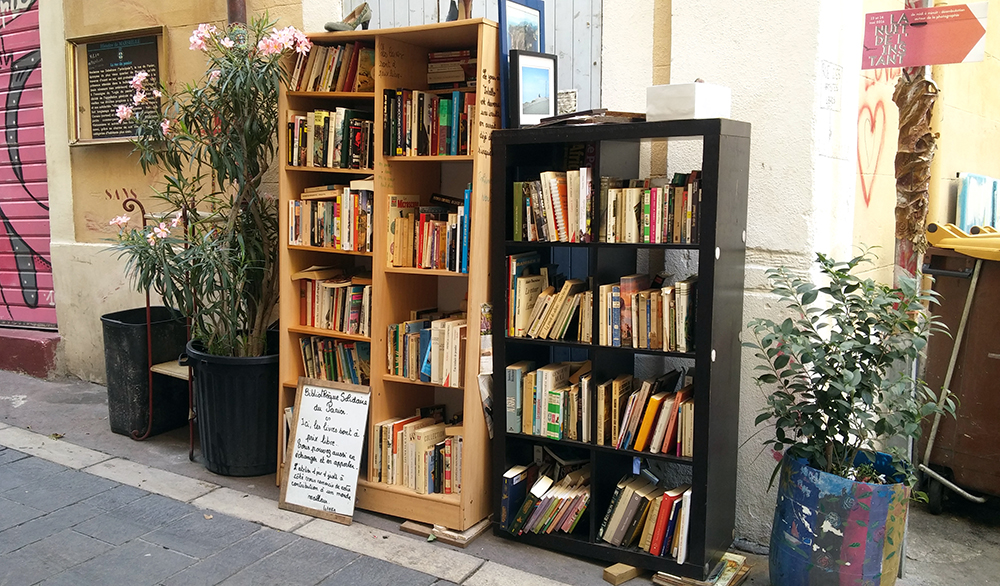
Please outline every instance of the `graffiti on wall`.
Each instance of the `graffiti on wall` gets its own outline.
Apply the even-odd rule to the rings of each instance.
[[[0,88],[4,144],[0,150],[0,220],[4,229],[0,233],[0,323],[51,326],[56,322],[51,272],[49,215],[42,107],[41,71],[38,8],[36,0],[0,0],[0,28],[3,40],[0,46]]]
[[[871,208],[874,194],[878,188],[881,195],[887,195],[894,201],[893,163],[895,138],[895,124],[889,119],[894,117],[895,107],[891,99],[896,80],[901,73],[901,69],[878,69],[865,71],[862,77],[862,86],[858,114],[858,131],[857,158],[859,185],[865,208]]]

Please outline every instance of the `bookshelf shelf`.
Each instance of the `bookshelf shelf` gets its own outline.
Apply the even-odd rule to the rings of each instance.
[[[347,333],[334,330],[304,326],[288,325],[288,331],[292,333],[314,336],[322,336],[335,339],[363,342],[371,342],[370,337]]]
[[[746,214],[751,125],[739,121],[715,119],[586,126],[550,127],[503,130],[493,134],[492,208],[495,225],[490,261],[494,271],[493,300],[494,358],[494,405],[509,405],[505,367],[528,359],[538,368],[551,363],[590,360],[593,383],[583,388],[590,389],[589,405],[597,406],[598,386],[622,374],[648,380],[682,366],[690,376],[695,409],[689,438],[693,457],[627,449],[522,433],[517,424],[498,416],[493,446],[494,534],[522,543],[702,580],[731,545],[735,520],[736,463],[745,249]],[[515,240],[514,185],[539,180],[541,172],[591,168],[594,217],[602,218],[600,178],[640,179],[641,143],[685,140],[684,149],[692,150],[691,143],[701,142],[700,199],[691,217],[691,244],[532,242]],[[691,291],[696,298],[689,353],[597,344],[601,323],[598,294],[602,285],[615,285],[632,273],[659,273],[658,267],[671,268],[677,281],[694,272],[699,276]],[[612,508],[617,483],[637,467],[663,469],[691,485],[686,560],[680,565],[674,557],[654,555],[635,547],[619,547],[602,540],[599,533],[607,511]],[[589,504],[572,535],[559,532],[513,534],[502,524],[504,475],[512,466],[531,464],[537,446],[556,447],[590,463]],[[571,279],[580,279],[593,296],[592,343],[507,336],[510,254],[538,254],[538,264]],[[666,178],[692,170],[665,167],[653,172]],[[598,430],[597,410],[590,408],[589,430]],[[591,223],[595,241],[600,223]],[[508,511],[521,505],[511,501]]]
[[[320,247],[304,245],[287,245],[288,250],[320,252],[328,254],[364,257],[371,257],[373,253],[362,251],[342,250],[329,247]]]
[[[407,267],[388,267],[384,269],[386,274],[415,275],[433,277],[446,277],[467,278],[470,276],[465,273],[459,273],[451,271],[436,269],[427,269]]]
[[[473,161],[476,155],[422,155],[420,156],[393,156],[385,157],[386,160],[392,162],[452,162]]]
[[[374,173],[374,169],[331,168],[321,167],[297,166],[284,165],[283,169],[285,172],[300,173],[320,173],[329,174],[352,175],[370,175]]]
[[[396,375],[383,375],[383,380],[387,382],[400,383],[442,389],[452,389],[458,391],[463,391],[463,387],[452,387],[420,381],[415,381],[408,378]]]
[[[371,168],[355,169],[291,166],[284,159],[280,168],[279,225],[282,231],[279,256],[282,284],[280,294],[280,374],[279,413],[293,404],[297,378],[304,373],[299,340],[306,336],[323,336],[348,344],[370,344],[370,400],[365,457],[357,492],[356,507],[458,530],[468,529],[490,514],[489,437],[477,381],[480,348],[478,332],[483,304],[489,301],[490,172],[490,130],[499,126],[499,112],[491,105],[476,103],[458,114],[469,114],[468,156],[385,156],[396,135],[384,135],[394,112],[385,107],[391,101],[386,90],[426,90],[429,52],[474,50],[481,75],[465,93],[483,95],[498,92],[498,25],[482,18],[424,26],[309,34],[314,46],[337,46],[358,42],[375,49],[374,92],[281,92],[278,113],[284,123],[292,117],[344,108],[372,114]],[[461,434],[462,473],[461,492],[453,494],[419,494],[409,488],[377,481],[382,469],[376,470],[379,423],[413,416],[417,409],[446,404],[446,417],[462,412],[461,432],[450,426],[452,436]],[[430,206],[432,193],[461,198],[470,189],[469,231],[476,238],[467,240],[469,273],[387,266],[391,195],[420,196],[419,206]],[[412,320],[415,312],[434,307],[443,312],[466,311],[467,329],[451,365],[460,360],[466,365],[461,387],[444,387],[389,374],[388,326]],[[344,251],[314,246],[288,245],[289,209],[297,210],[296,201],[334,199],[302,193],[308,188],[353,181],[371,186],[360,188],[372,191],[371,252]],[[328,266],[371,273],[370,338],[300,326],[300,283],[290,278],[295,271]],[[289,131],[279,137],[279,153],[285,156],[295,134]],[[279,479],[284,466],[285,437],[279,437]],[[444,92],[426,92],[441,98],[452,97]]]

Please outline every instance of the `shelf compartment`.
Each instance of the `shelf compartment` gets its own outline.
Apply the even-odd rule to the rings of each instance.
[[[521,433],[505,432],[506,439],[542,444],[564,446],[570,448],[593,450],[617,456],[630,457],[640,457],[686,465],[692,465],[694,459],[687,457],[680,457],[664,453],[641,452],[629,449],[625,450],[609,446],[564,439],[557,439]]]
[[[356,508],[379,511],[381,513],[430,524],[437,524],[451,527],[462,526],[461,513],[462,494],[418,494],[406,487],[375,482],[359,478],[358,482]]]
[[[648,355],[694,359],[696,354],[692,351],[687,353],[672,351],[666,351],[655,349],[648,349],[634,348],[630,346],[606,346],[595,344],[580,342],[573,340],[559,340],[536,338],[512,337],[507,336],[504,343],[528,344],[546,346],[557,346],[593,350],[621,352],[627,352]]]
[[[417,162],[430,162],[435,161],[440,162],[473,161],[476,155],[442,155],[398,156],[394,156],[385,157],[386,162],[404,162],[408,161]]]
[[[373,252],[359,251],[345,250],[328,247],[320,247],[305,245],[287,245],[288,250],[294,250],[316,252],[321,252],[335,254],[354,256],[369,257],[373,256]]]
[[[460,391],[462,391],[464,387],[453,387],[416,380],[412,380],[408,378],[397,375],[385,374],[381,376],[383,381],[390,382],[414,385],[432,388],[453,389]]]
[[[288,331],[294,333],[306,335],[313,335],[348,341],[353,341],[371,343],[371,337],[354,334],[346,333],[338,331],[299,325],[289,325]]]

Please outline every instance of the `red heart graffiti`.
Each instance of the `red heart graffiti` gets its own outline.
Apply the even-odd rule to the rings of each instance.
[[[859,108],[858,121],[857,158],[862,190],[866,206],[870,205],[876,174],[884,147],[886,131],[886,118],[884,102],[879,100],[873,108],[866,103]]]

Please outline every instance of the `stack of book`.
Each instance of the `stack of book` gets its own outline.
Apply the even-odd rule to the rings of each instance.
[[[374,48],[357,42],[340,45],[327,46],[315,44],[309,54],[298,54],[289,83],[289,91],[316,92],[373,92],[375,87],[373,75],[375,56]]]
[[[372,451],[373,458],[370,478],[374,481],[406,487],[420,494],[456,494],[461,492],[463,429],[461,425],[449,425],[444,422],[444,405],[434,405],[417,409],[414,416],[402,418],[393,418],[380,422],[374,426],[373,435],[377,448]]]
[[[700,171],[677,173],[669,181],[665,176],[626,180],[604,176],[597,179],[597,194],[593,191],[595,181],[590,167],[541,173],[538,180],[514,182],[512,194],[513,240],[519,241],[562,242],[593,242],[647,244],[697,244],[698,214],[701,197]]]
[[[370,379],[370,344],[366,342],[347,342],[321,336],[303,336],[299,338],[305,376],[316,379],[360,385],[367,385]]]
[[[389,196],[389,215],[387,241],[387,266],[444,270],[459,273],[468,273],[469,255],[469,236],[471,228],[471,216],[468,212],[471,208],[471,186],[465,190],[464,200],[441,194],[433,194],[430,199],[432,205],[420,205],[420,196],[393,194]]]
[[[433,93],[423,90],[386,88],[383,94],[383,156],[450,156],[468,155],[472,129],[469,121],[474,119],[476,93],[456,90],[449,93]]]
[[[388,374],[446,387],[462,387],[465,373],[465,352],[467,336],[467,324],[464,314],[434,319],[420,318],[389,326],[387,342],[388,352]]]
[[[371,169],[374,161],[374,129],[371,112],[338,107],[333,110],[318,110],[306,112],[289,111],[287,116],[286,161],[288,166],[314,168]]]
[[[501,516],[501,522],[508,531],[517,535],[526,533],[549,534],[557,531],[572,533],[584,516],[590,499],[590,487],[591,469],[589,464],[568,473],[556,482],[548,474],[542,474],[532,481],[530,490],[526,491],[529,479],[537,473],[537,466],[533,464],[529,466],[516,466],[508,470],[504,477]]]
[[[723,555],[719,563],[706,580],[701,580],[673,575],[665,572],[657,572],[652,579],[654,583],[663,586],[738,586],[746,580],[750,567],[746,562],[746,556],[728,552]]]
[[[341,185],[327,185],[308,188],[301,193],[301,200],[289,200],[289,244],[312,246],[359,252],[372,252],[373,204],[375,192],[366,188],[359,189]],[[362,181],[356,181],[351,184],[367,183]]]
[[[652,555],[675,558],[679,565],[686,561],[690,512],[691,486],[686,484],[667,489],[654,477],[644,472],[637,475],[626,475],[618,482],[598,532],[598,538],[612,545],[623,547],[636,547]]]
[[[474,50],[453,50],[447,51],[429,52],[428,57],[427,80],[428,88],[433,90],[474,87],[477,79],[477,58]]]
[[[300,282],[300,325],[370,337],[371,309],[371,277],[363,275],[347,276],[340,268],[313,266],[293,274],[291,278]]]

